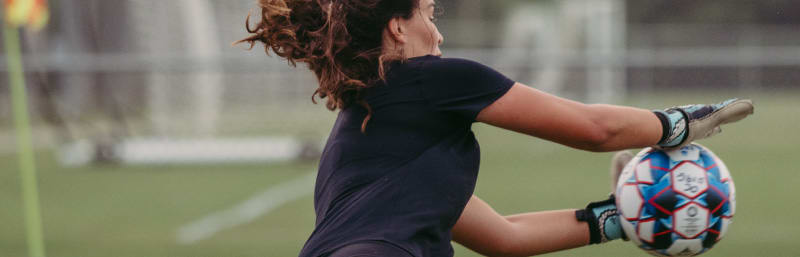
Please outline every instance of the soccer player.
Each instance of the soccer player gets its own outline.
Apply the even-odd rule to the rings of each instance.
[[[651,146],[675,148],[717,133],[720,125],[742,119],[753,111],[753,105],[747,100],[732,100],[714,105],[693,105],[657,111],[610,105],[589,105],[557,97],[515,82],[492,69],[473,61],[441,57],[439,46],[443,40],[434,22],[436,11],[434,0],[260,0],[262,18],[254,29],[246,24],[251,36],[242,40],[253,45],[258,42],[292,64],[303,63],[317,76],[320,85],[313,96],[326,99],[329,110],[340,110],[321,158],[315,190],[316,227],[300,253],[301,257],[391,256],[437,257],[453,255],[452,240],[482,254],[496,256],[528,256],[622,238],[613,199],[594,203],[582,210],[561,210],[502,216],[473,194],[479,167],[479,148],[471,129],[471,123],[482,122],[583,150],[603,152]],[[631,156],[616,155],[616,172]]]

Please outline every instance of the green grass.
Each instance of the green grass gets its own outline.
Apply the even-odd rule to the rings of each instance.
[[[314,218],[311,195],[275,210],[251,223],[220,232],[211,238],[191,245],[179,245],[175,239],[178,228],[209,213],[228,208],[256,193],[276,184],[302,175],[315,169],[315,163],[285,163],[266,165],[162,166],[62,168],[50,154],[42,152],[37,157],[47,256],[295,256],[313,228]],[[728,236],[705,256],[800,256],[796,242],[800,235],[796,220],[800,207],[797,187],[800,183],[800,171],[797,167],[800,139],[796,131],[800,126],[800,92],[780,92],[780,94],[756,94],[757,114],[738,124],[724,128],[723,134],[701,142],[715,151],[731,170],[737,186],[738,210]],[[503,214],[580,207],[607,194],[607,163],[611,154],[582,152],[537,139],[483,125],[476,125],[475,130],[482,147],[482,166],[476,193]],[[18,174],[15,156],[0,156],[0,256],[23,256],[27,254]],[[604,245],[586,247],[558,253],[551,256],[647,256],[628,242],[615,242]],[[323,119],[303,120],[268,127],[289,133],[297,127],[312,135],[328,133],[333,116],[320,108]],[[665,107],[667,102],[707,102],[713,95],[703,94],[693,99],[674,101],[630,101],[631,105],[647,108]],[[479,256],[466,249],[456,245],[456,256]],[[714,96],[713,100],[723,100],[722,96]]]

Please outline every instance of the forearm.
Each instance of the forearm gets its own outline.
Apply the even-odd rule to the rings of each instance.
[[[574,210],[546,211],[520,214],[504,217],[497,213],[486,203],[473,195],[452,231],[453,240],[472,250],[487,256],[528,256],[583,246],[589,244],[589,228],[587,223],[577,221]]]
[[[590,150],[602,152],[613,151],[634,148],[640,148],[654,145],[658,143],[663,134],[661,123],[656,115],[652,111],[648,110],[630,107],[600,104],[587,105],[589,116],[596,125],[599,132],[602,136]]]
[[[485,123],[537,137],[579,149],[602,152],[650,146],[657,144],[662,136],[662,123],[652,111],[637,108],[609,105],[589,105],[551,95],[518,83],[508,93],[480,112],[476,120]]]
[[[512,247],[511,252],[516,256],[528,256],[575,248],[589,244],[589,229],[587,223],[577,221],[575,217],[575,210],[558,210],[554,211],[547,211],[519,214],[505,217],[513,225],[513,234],[516,239]]]

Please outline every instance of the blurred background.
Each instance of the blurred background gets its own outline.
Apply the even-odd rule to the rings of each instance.
[[[260,15],[254,0],[50,0],[50,24],[39,32],[22,30],[22,49],[33,135],[46,253],[51,256],[296,256],[314,226],[312,190],[318,154],[336,115],[310,101],[317,80],[304,67],[290,68],[284,60],[266,56],[260,45],[248,52],[246,45],[232,46],[232,42],[247,36],[244,25],[246,14]],[[728,236],[704,256],[800,256],[796,243],[800,236],[795,216],[799,209],[796,185],[800,183],[800,170],[792,162],[797,160],[800,122],[800,2],[793,0],[505,0],[438,0],[445,11],[437,25],[445,38],[442,48],[445,56],[473,59],[498,69],[510,78],[557,95],[588,103],[613,103],[652,109],[692,103],[713,103],[732,97],[752,98],[757,104],[756,116],[729,127],[720,136],[701,142],[715,151],[726,162],[736,180],[739,208]],[[476,193],[503,214],[579,207],[608,195],[607,167],[610,154],[584,152],[480,124],[473,126],[483,150],[482,167]],[[0,64],[0,256],[24,256],[28,255],[16,144],[8,83],[8,63]],[[552,254],[556,256],[645,256],[632,243],[616,242]],[[456,245],[456,257],[478,255]]]

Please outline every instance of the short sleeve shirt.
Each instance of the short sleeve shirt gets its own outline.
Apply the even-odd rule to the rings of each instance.
[[[410,59],[402,63],[391,65],[385,81],[366,90],[364,98],[374,113],[367,124],[365,134],[361,130],[361,125],[368,112],[363,106],[355,105],[340,111],[321,157],[315,191],[316,227],[299,255],[303,257],[324,256],[345,245],[365,241],[381,241],[396,245],[415,257],[452,256],[451,230],[473,192],[478,173],[480,155],[479,146],[471,130],[471,125],[481,111],[506,93],[514,82],[491,68],[470,60],[437,57],[429,55]]]

